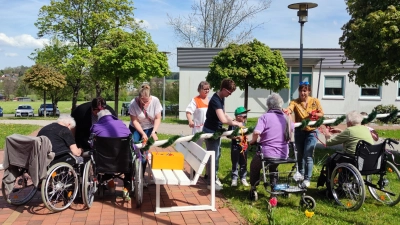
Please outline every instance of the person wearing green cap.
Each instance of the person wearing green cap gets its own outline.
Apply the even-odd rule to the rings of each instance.
[[[231,156],[232,168],[231,172],[232,180],[231,186],[237,186],[238,182],[237,181],[239,176],[243,186],[249,186],[249,185],[246,179],[247,173],[247,147],[241,145],[247,145],[246,137],[240,136],[236,136],[232,137],[231,146]],[[235,117],[235,121],[242,122],[244,125],[247,119],[247,114],[248,110],[242,106],[240,106],[234,111]],[[235,130],[237,126],[229,126],[228,130]]]
[[[234,81],[230,79],[224,79],[221,83],[220,90],[213,95],[209,102],[208,109],[207,108],[206,118],[203,129],[203,133],[214,133],[218,130],[222,129],[222,125],[225,124],[236,126],[240,126],[244,125],[241,122],[235,121],[225,113],[224,104],[225,98],[229,96],[236,90],[236,86]],[[221,139],[220,137],[216,139],[211,138],[205,139],[206,146],[208,151],[215,151],[215,186],[215,190],[222,190],[223,188],[222,184],[218,178],[219,159],[221,155]],[[206,167],[206,174],[210,174],[210,160]],[[210,183],[211,176],[208,176],[207,182]]]

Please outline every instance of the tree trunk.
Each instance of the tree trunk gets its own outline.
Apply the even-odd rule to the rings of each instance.
[[[96,82],[95,86],[96,88],[96,97],[100,97],[102,92],[102,90],[101,86],[99,82]]]
[[[77,99],[79,91],[79,87],[78,86],[74,86],[72,87],[73,91],[72,102],[71,113],[72,113],[73,109],[74,111],[77,106]]]
[[[44,104],[43,117],[46,117],[46,90],[44,90],[44,96],[43,101],[44,99]]]
[[[114,109],[116,113],[117,117],[118,117],[119,112],[118,110],[119,90],[119,85],[120,79],[118,75],[115,80],[115,85],[114,94],[115,96]]]
[[[68,82],[70,87],[72,88],[73,92],[72,99],[72,101],[71,114],[72,112],[77,106],[77,100],[80,88],[81,80],[82,79],[77,79],[73,82],[72,81]]]

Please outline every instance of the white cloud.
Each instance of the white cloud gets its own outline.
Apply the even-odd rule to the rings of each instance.
[[[42,48],[45,44],[49,43],[49,39],[37,39],[32,36],[28,34],[24,34],[12,37],[8,37],[5,33],[0,33],[0,44],[2,44],[14,47],[23,48]]]
[[[157,26],[153,26],[149,21],[143,19],[135,18],[135,22],[137,22],[141,28],[151,30],[158,29],[158,27]]]
[[[5,53],[4,55],[7,57],[16,57],[19,55],[16,53]]]
[[[335,26],[338,25],[337,21],[334,20],[333,23]]]

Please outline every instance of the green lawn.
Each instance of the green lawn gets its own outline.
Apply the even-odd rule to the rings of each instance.
[[[21,105],[25,104],[30,105],[34,108],[34,113],[36,117],[40,105],[44,103],[42,101],[28,102],[11,101],[7,101],[5,102],[0,102],[0,105],[3,109],[3,113],[6,114],[13,114],[15,113],[15,109],[19,106],[17,105]],[[72,102],[70,101],[62,101],[58,102],[58,107],[61,113],[69,113],[71,112]],[[51,103],[51,101],[47,100],[46,103],[47,104]],[[79,102],[76,104],[81,104],[85,102]]]
[[[397,218],[400,212],[400,204],[396,206],[391,207],[383,205],[371,197],[367,189],[366,199],[363,205],[359,210],[354,212],[346,211],[337,205],[333,199],[329,199],[318,192],[326,187],[316,189],[316,184],[322,165],[326,158],[335,151],[331,149],[316,149],[315,154],[315,162],[312,183],[306,194],[312,196],[316,202],[315,214],[311,219],[305,216],[305,210],[299,206],[301,193],[296,193],[292,194],[287,198],[283,196],[278,196],[278,207],[274,209],[274,216],[276,220],[276,224],[372,224],[398,224]],[[219,177],[224,185],[224,189],[221,192],[228,200],[225,206],[235,210],[251,224],[268,224],[267,215],[267,203],[269,195],[265,190],[264,185],[259,185],[257,190],[259,195],[259,200],[255,202],[250,201],[248,198],[250,188],[239,185],[238,187],[230,187],[231,179],[230,140],[222,140],[222,155],[220,161]],[[254,156],[254,152],[249,152],[247,169],[249,169],[251,160]],[[291,166],[281,166],[280,171],[288,171]],[[400,131],[398,131],[393,133],[399,138]],[[167,135],[159,139],[171,137]],[[396,162],[400,162],[400,159],[396,158]]]
[[[28,135],[39,129],[42,126],[34,125],[30,125],[10,124],[1,124],[0,122],[0,149],[3,149],[5,144],[5,140],[7,136],[14,134],[17,134]]]
[[[7,101],[5,102],[0,102],[0,105],[3,109],[3,113],[6,114],[14,114],[15,110],[18,106],[19,105],[26,104],[31,105],[34,109],[34,113],[36,117],[37,115],[38,109],[43,102],[44,101],[25,102],[11,101]],[[61,113],[71,113],[72,103],[71,101],[61,101],[59,102],[58,103],[58,107]],[[113,109],[114,107],[114,102],[112,101],[107,101],[108,105],[110,105]],[[125,101],[119,101],[119,113],[117,114],[121,115],[120,114],[122,103]],[[77,106],[78,105],[86,102],[84,101],[81,101],[77,102]],[[47,99],[46,104],[50,104],[51,102],[52,101],[48,100]]]

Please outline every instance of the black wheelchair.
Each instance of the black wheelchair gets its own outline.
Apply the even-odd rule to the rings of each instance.
[[[386,139],[381,143],[373,145],[362,140],[359,141],[356,148],[355,155],[351,155],[341,152],[337,152],[329,158],[323,167],[321,173],[317,186],[323,186],[326,182],[327,190],[327,194],[331,195],[339,205],[348,210],[357,210],[361,207],[365,200],[366,194],[366,185],[372,197],[378,201],[386,205],[393,206],[397,204],[400,200],[400,172],[393,163],[389,161],[389,157],[393,154],[385,147],[388,145],[393,147],[392,143],[399,144],[396,140]]]
[[[82,191],[84,204],[89,208],[90,208],[93,202],[96,191],[101,198],[104,196],[104,191],[106,188],[107,182],[111,179],[118,178],[124,181],[125,185],[128,184],[130,194],[135,196],[137,208],[141,206],[143,197],[143,184],[142,151],[136,147],[133,143],[131,136],[120,138],[99,137],[92,135],[91,140],[92,149],[87,153],[90,155],[90,159],[86,162],[83,175]]]
[[[269,159],[264,157],[260,150],[261,146],[257,145],[257,152],[261,158],[262,164],[262,171],[261,169],[262,178],[255,183],[255,188],[262,180],[265,189],[270,195],[270,197],[277,197],[278,195],[282,195],[285,197],[289,197],[293,193],[301,193],[300,206],[307,209],[314,209],[316,205],[314,198],[305,194],[307,190],[307,187],[303,186],[303,177],[298,171],[297,154],[297,150],[294,142],[289,142],[289,150],[290,156],[294,156],[292,158],[284,159]],[[254,201],[258,200],[258,194],[256,189],[250,188],[250,200]],[[283,170],[281,167],[278,172],[278,167],[284,164],[293,164],[290,170]],[[276,172],[272,172],[268,169],[271,167],[277,167]]]
[[[79,192],[80,183],[79,183],[83,161],[68,153],[56,155],[47,167],[47,175],[44,179],[40,180],[38,186],[35,186],[30,173],[28,163],[24,167],[20,164],[14,164],[11,160],[8,168],[7,168],[14,178],[11,183],[5,183],[9,181],[3,177],[2,188],[2,193],[4,198],[9,204],[16,205],[23,205],[29,202],[34,197],[40,184],[41,187],[41,193],[42,201],[48,209],[54,212],[62,211],[67,208],[72,204]],[[36,143],[40,143],[40,137],[31,137],[19,135],[12,135],[7,137],[6,142],[13,142],[18,141],[19,146],[24,146],[28,148]]]

